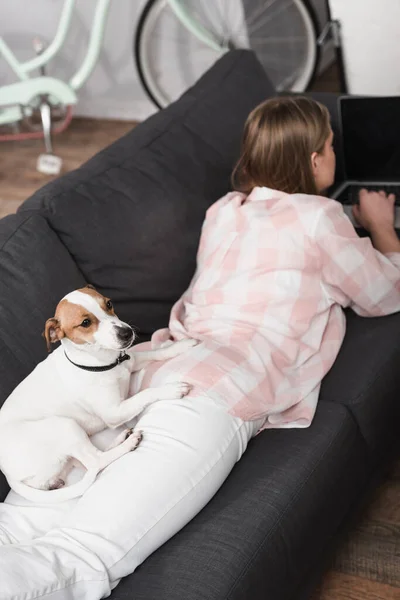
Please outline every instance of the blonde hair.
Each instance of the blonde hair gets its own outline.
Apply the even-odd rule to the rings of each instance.
[[[330,134],[330,115],[326,107],[310,98],[300,96],[292,97],[288,96],[269,99],[255,108],[247,118],[243,132],[241,154],[232,174],[232,184],[234,189],[247,193],[255,186],[263,186],[289,193],[318,194],[312,169],[311,156],[312,152],[323,153],[325,143]]]

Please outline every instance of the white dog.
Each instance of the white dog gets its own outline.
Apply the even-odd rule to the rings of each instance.
[[[127,429],[117,437],[110,448],[102,452],[91,443],[89,436],[107,428],[115,428],[131,420],[156,400],[181,398],[189,392],[188,384],[178,382],[144,390],[134,396],[127,398],[131,372],[142,369],[151,360],[164,360],[178,355],[198,343],[194,340],[182,340],[161,349],[144,352],[129,351],[135,336],[131,327],[117,318],[110,300],[101,295],[90,285],[65,296],[57,306],[55,317],[47,320],[44,335],[50,352],[50,344],[61,340],[61,345],[23,380],[6,401],[0,411],[0,466],[12,489],[24,497],[42,503],[63,501],[81,495],[93,482],[99,472],[116,459],[136,448],[141,439],[141,433]],[[67,475],[76,462],[88,470],[80,482],[63,488]]]

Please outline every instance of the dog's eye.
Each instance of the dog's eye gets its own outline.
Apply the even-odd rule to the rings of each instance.
[[[112,310],[113,306],[111,301],[109,299],[106,304],[106,306],[108,310]]]
[[[86,318],[82,321],[81,326],[85,328],[86,328],[90,327],[91,323],[91,320],[87,318]]]

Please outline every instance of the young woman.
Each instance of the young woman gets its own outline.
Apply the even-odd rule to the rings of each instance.
[[[359,238],[339,203],[320,195],[333,183],[335,164],[328,110],[308,98],[283,97],[265,101],[250,114],[245,126],[241,156],[233,174],[234,190],[208,209],[199,247],[197,270],[188,290],[173,308],[168,329],[156,332],[152,344],[168,343],[168,339],[196,338],[200,343],[183,356],[147,368],[143,382],[132,381],[132,389],[179,378],[192,384],[191,395],[181,400],[156,402],[143,413],[137,425],[144,433],[140,448],[109,466],[82,498],[51,507],[31,505],[12,492],[0,509],[0,574],[2,599],[37,598],[94,600],[108,595],[122,577],[134,571],[141,562],[193,518],[217,491],[253,436],[266,427],[309,427],[315,412],[321,380],[334,362],[346,331],[343,307],[351,306],[360,316],[384,315],[400,310],[400,245],[394,227],[394,197],[363,191],[354,216],[370,233],[372,238]],[[107,431],[97,443],[107,445]]]

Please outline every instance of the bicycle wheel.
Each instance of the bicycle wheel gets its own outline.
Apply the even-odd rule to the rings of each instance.
[[[172,9],[167,0],[148,0],[142,13],[136,30],[134,50],[136,64],[139,76],[145,90],[158,107],[164,107],[177,98],[201,76],[223,53],[232,48],[250,48],[255,52],[277,91],[305,91],[314,76],[319,57],[317,20],[307,0],[181,0],[191,19],[207,31],[215,42],[213,47],[201,41],[185,27]]]

